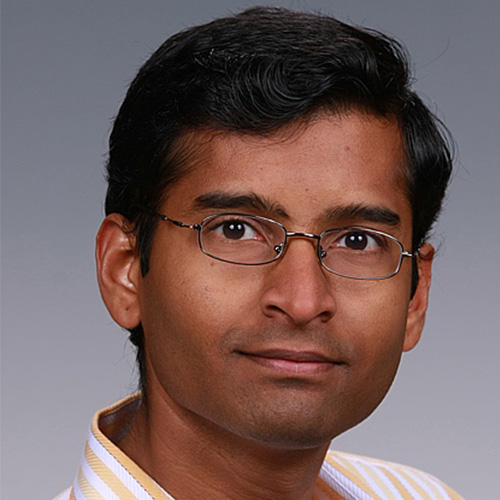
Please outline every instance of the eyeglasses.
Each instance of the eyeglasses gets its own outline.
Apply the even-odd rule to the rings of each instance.
[[[399,272],[404,257],[416,257],[418,253],[410,253],[404,250],[403,244],[394,237],[381,231],[359,227],[348,227],[326,230],[319,235],[289,231],[279,222],[260,216],[236,213],[226,213],[208,216],[198,224],[186,224],[155,212],[164,221],[169,222],[179,227],[191,229],[198,233],[198,241],[201,251],[212,258],[228,263],[251,266],[268,264],[277,260],[283,255],[289,238],[310,238],[318,241],[317,248],[318,259],[323,267],[330,272],[343,277],[360,280],[380,280],[392,277]]]

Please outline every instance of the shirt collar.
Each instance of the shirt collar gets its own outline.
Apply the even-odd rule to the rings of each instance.
[[[131,420],[130,415],[141,405],[141,393],[136,393],[96,413],[92,421],[79,470],[73,484],[70,500],[176,500],[158,484],[114,443],[126,434]],[[335,491],[340,492],[347,500],[378,500],[377,496],[372,496],[357,485],[341,471],[338,463],[334,465],[331,459],[323,464],[317,484],[315,496],[318,500],[328,500],[335,497]]]

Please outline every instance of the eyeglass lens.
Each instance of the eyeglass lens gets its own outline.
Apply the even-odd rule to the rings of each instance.
[[[199,235],[202,251],[217,259],[233,263],[250,265],[265,264],[279,258],[284,249],[287,233],[285,228],[281,224],[266,218],[233,214],[211,216],[203,221]],[[401,262],[402,245],[395,238],[373,230],[358,228],[346,228],[326,231],[321,236],[318,252],[322,264],[330,271],[348,277],[370,279],[388,277],[397,271]]]

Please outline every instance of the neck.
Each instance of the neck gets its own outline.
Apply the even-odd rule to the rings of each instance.
[[[150,476],[176,499],[192,498],[223,499],[279,499],[311,500],[314,496],[315,484],[329,443],[314,448],[300,449],[286,448],[253,441],[236,435],[176,405],[167,396],[158,397],[155,391],[150,391],[147,402],[140,407],[127,434],[118,445],[126,454],[147,472]]]

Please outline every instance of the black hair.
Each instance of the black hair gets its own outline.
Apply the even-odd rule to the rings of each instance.
[[[396,119],[402,131],[406,158],[406,179],[413,224],[413,252],[426,240],[440,210],[453,165],[445,129],[412,89],[408,59],[402,46],[396,41],[378,32],[347,25],[330,16],[298,12],[277,8],[255,7],[238,14],[185,30],[169,38],[145,63],[132,83],[117,116],[112,130],[107,168],[108,188],[105,206],[106,214],[117,212],[126,217],[135,233],[143,276],[148,272],[150,254],[157,218],[142,207],[158,210],[169,187],[183,175],[186,153],[182,147],[182,138],[189,132],[201,129],[217,129],[265,136],[301,119],[306,119],[322,112],[336,114],[360,109],[376,116]],[[140,325],[131,331],[130,339],[136,345],[141,387],[145,391],[145,377],[143,331]],[[418,282],[417,266],[413,264],[413,292]]]

